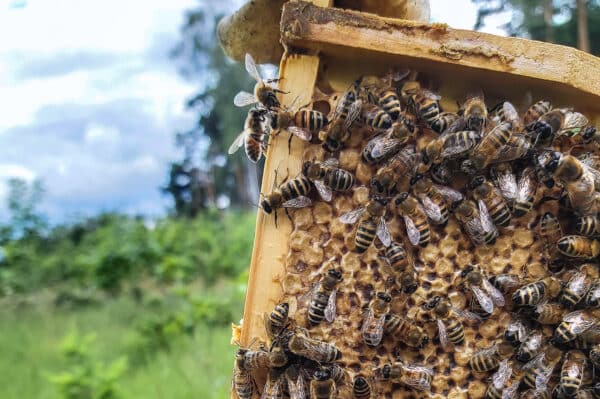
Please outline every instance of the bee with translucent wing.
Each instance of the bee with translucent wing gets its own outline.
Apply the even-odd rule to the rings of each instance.
[[[335,320],[336,312],[336,299],[337,287],[342,280],[342,276],[341,272],[333,267],[334,257],[323,264],[323,267],[326,271],[319,282],[308,294],[310,297],[310,302],[307,314],[309,324],[313,326],[317,325],[324,319],[331,324]]]
[[[396,196],[394,200],[398,214],[403,217],[405,223],[407,235],[412,245],[414,246],[418,245],[424,247],[430,242],[430,228],[427,216],[424,210],[417,200],[407,192],[403,192]]]
[[[261,399],[283,399],[284,395],[284,385],[285,381],[284,376],[280,371],[274,370],[273,369],[268,371],[267,375],[267,379],[261,395]]]
[[[438,329],[438,335],[442,348],[447,351],[450,347],[450,344],[457,345],[461,345],[464,341],[464,328],[460,318],[463,318],[472,322],[482,320],[478,316],[470,312],[457,309],[451,304],[449,300],[444,299],[440,296],[435,296],[425,307],[433,310]]]
[[[563,393],[570,397],[574,395],[581,387],[585,368],[587,361],[586,356],[580,351],[576,350],[572,350],[567,353],[561,368],[559,385]]]
[[[305,162],[303,168],[303,174],[311,180],[323,200],[327,202],[331,201],[332,197],[332,191],[340,191],[342,192],[350,190],[354,184],[355,180],[354,176],[349,172],[343,169],[338,168],[339,162],[336,158],[330,158],[321,163],[317,162]]]
[[[512,170],[510,163],[499,163],[490,167],[490,174],[493,181],[500,190],[508,205],[512,208],[517,198],[517,194],[518,190],[516,177]]]
[[[244,125],[244,129],[237,137],[230,146],[228,150],[229,155],[233,154],[244,145],[246,154],[249,160],[254,163],[258,162],[258,161],[266,149],[266,144],[265,140],[266,134],[264,123],[265,123],[265,115],[267,111],[263,109],[250,109]]]
[[[578,310],[565,315],[562,322],[557,327],[551,340],[556,344],[560,344],[572,341],[579,335],[593,328],[598,331],[599,327],[598,312],[587,310]]]
[[[240,91],[234,98],[234,105],[241,107],[258,103],[268,109],[278,108],[280,105],[275,93],[286,93],[268,84],[276,80],[263,81],[263,80],[259,73],[254,60],[252,56],[247,53],[245,57],[245,67],[250,76],[257,82],[254,89],[254,94],[244,91]]]
[[[479,92],[477,93],[469,94],[464,106],[464,116],[466,125],[469,130],[480,131],[488,125],[488,111],[484,101],[483,92]]]
[[[587,118],[582,114],[566,108],[558,108],[550,111],[541,116],[537,121],[527,125],[527,129],[532,135],[536,143],[540,142],[545,143],[551,142],[557,136],[573,136],[578,134],[583,131],[588,122]]]
[[[343,95],[338,102],[332,119],[325,130],[320,133],[320,138],[323,142],[322,147],[329,152],[335,152],[341,149],[344,142],[349,139],[351,125],[360,117],[362,108],[362,101],[357,99],[356,86],[353,84]]]
[[[513,319],[508,325],[505,331],[504,336],[505,341],[510,342],[513,346],[517,346],[524,342],[528,334],[528,332],[524,324],[518,319]]]
[[[399,383],[410,388],[420,391],[430,390],[434,373],[432,369],[421,365],[404,363],[401,360],[394,363],[388,363],[374,370],[374,373],[380,381],[390,381],[394,383]]]
[[[448,221],[449,213],[445,198],[437,189],[430,178],[417,174],[411,179],[411,183],[413,186],[413,190],[416,196],[420,201],[424,211],[432,222],[438,225],[445,226]]]
[[[478,175],[473,178],[470,183],[470,187],[472,191],[473,198],[478,201],[480,207],[485,206],[495,225],[499,227],[505,227],[509,225],[511,218],[510,210],[508,205],[505,201],[500,191],[485,179],[484,175]]]
[[[516,356],[517,359],[522,362],[526,362],[532,359],[541,350],[543,343],[543,336],[541,332],[537,331],[532,331],[525,339],[518,348]]]
[[[527,167],[522,172],[519,179],[517,189],[517,194],[513,208],[513,212],[516,217],[521,217],[527,213],[532,209],[535,196],[538,184],[537,181],[535,169],[532,167]]]
[[[549,112],[552,108],[551,102],[544,100],[540,100],[531,106],[526,112],[524,116],[523,121],[526,126],[536,122],[543,115]]]
[[[489,282],[481,269],[477,266],[470,266],[461,271],[461,277],[463,277],[466,286],[470,291],[477,302],[486,313],[492,313],[495,305],[502,308],[505,304],[505,300],[503,294]]]
[[[385,247],[391,245],[391,237],[385,221],[384,216],[386,205],[382,200],[373,199],[368,202],[366,206],[358,208],[345,214],[340,217],[341,222],[347,224],[353,224],[358,222],[358,225],[355,236],[356,252],[361,253],[367,250],[374,240],[376,235]]]
[[[302,208],[311,205],[312,203],[311,199],[307,197],[311,190],[311,184],[308,178],[302,174],[293,179],[286,181],[277,187],[269,194],[263,196],[263,199],[260,204],[261,209],[268,214],[275,212],[280,208]],[[277,225],[277,213],[275,213],[275,222]]]
[[[521,386],[526,389],[533,389],[541,391],[545,391],[547,388],[547,384],[555,367],[562,357],[562,351],[555,347],[549,346],[521,368],[524,372],[521,381]]]
[[[368,159],[379,159],[387,157],[390,154],[398,151],[408,140],[414,133],[415,127],[409,119],[401,118],[401,120],[394,122],[392,126],[383,134],[374,138],[366,145],[371,147]]]
[[[270,125],[273,132],[277,132],[284,129],[304,141],[310,141],[313,134],[319,131],[328,124],[327,116],[319,111],[303,108],[296,111],[291,110],[298,98],[297,96],[292,104],[284,109],[279,109],[275,112],[270,112]]]
[[[499,233],[490,216],[485,206],[482,206],[482,202],[479,203],[479,209],[472,201],[463,199],[454,203],[452,207],[455,216],[471,240],[476,245],[490,245],[494,243]]]
[[[286,369],[285,374],[290,399],[308,399],[307,392],[308,391],[306,382],[304,378],[304,374],[299,365],[293,364]]]
[[[473,354],[468,363],[471,369],[477,372],[483,372],[492,370],[498,367],[502,360],[510,357],[514,352],[514,348],[508,343],[502,342],[498,344],[495,344],[488,348],[482,349]]]
[[[384,292],[378,292],[369,305],[368,311],[362,325],[361,332],[365,343],[370,346],[378,346],[383,336],[385,319],[390,307],[390,303],[392,299],[390,295]]]
[[[485,399],[504,399],[503,392],[506,385],[510,379],[512,375],[512,368],[507,359],[505,359],[500,362],[498,370],[493,374],[491,383],[486,390]]]

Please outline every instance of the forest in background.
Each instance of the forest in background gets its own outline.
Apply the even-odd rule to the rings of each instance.
[[[175,132],[174,142],[182,156],[166,167],[164,187],[156,187],[173,200],[167,217],[156,219],[110,212],[64,224],[52,225],[38,207],[44,196],[44,183],[10,180],[7,206],[11,219],[0,227],[0,348],[0,381],[6,398],[112,399],[141,397],[158,398],[226,398],[228,393],[234,347],[229,344],[230,327],[241,315],[253,238],[261,165],[253,167],[241,152],[231,157],[225,155],[228,147],[242,127],[245,113],[232,105],[232,98],[241,88],[248,89],[253,83],[241,65],[228,61],[216,43],[213,30],[220,16],[203,5],[187,12],[181,31],[181,41],[174,47],[172,56],[186,78],[198,84],[198,94],[182,101],[197,114],[197,122],[187,131]],[[492,14],[511,11],[513,16],[504,28],[507,34],[571,45],[600,55],[600,3],[596,1],[568,1],[472,0],[479,8],[478,28]]]

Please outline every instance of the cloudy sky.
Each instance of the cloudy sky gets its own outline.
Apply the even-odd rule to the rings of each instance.
[[[166,181],[166,164],[178,156],[173,144],[173,132],[191,126],[195,116],[185,112],[184,101],[196,88],[194,84],[181,78],[168,53],[178,39],[178,30],[185,10],[202,3],[197,0],[54,0],[0,0],[0,204],[4,202],[8,177],[42,178],[48,191],[42,208],[53,221],[63,221],[78,215],[89,215],[105,210],[113,210],[150,215],[161,215],[170,203],[157,190]],[[432,0],[433,19],[461,28],[472,28],[476,11],[469,0]],[[6,210],[0,206],[0,221],[6,217]],[[485,30],[498,32],[492,22]]]

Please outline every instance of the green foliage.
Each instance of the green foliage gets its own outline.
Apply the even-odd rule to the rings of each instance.
[[[118,293],[125,284],[150,276],[163,283],[187,282],[200,277],[209,284],[222,277],[234,277],[248,267],[251,250],[255,216],[247,213],[223,213],[214,211],[201,213],[195,220],[166,218],[150,225],[139,219],[117,214],[104,214],[70,226],[61,226],[51,229],[44,237],[34,236],[9,241],[3,246],[4,257],[0,262],[0,294],[7,295],[14,293],[31,291],[47,285],[65,284],[84,291],[97,288],[109,293]]]
[[[49,379],[56,387],[59,393],[59,397],[63,399],[116,399],[123,398],[116,387],[116,383],[127,370],[127,357],[120,357],[107,365],[93,360],[90,353],[90,348],[96,339],[95,334],[88,334],[81,337],[76,329],[66,337],[62,344],[62,351],[68,363],[68,369],[60,373],[50,375]]]
[[[13,236],[26,238],[43,233],[46,226],[45,218],[39,212],[36,208],[39,206],[45,190],[41,181],[36,180],[29,184],[24,180],[19,178],[12,178],[8,180],[8,193],[7,204],[10,215],[10,224],[8,228],[5,227],[0,235],[3,242]]]

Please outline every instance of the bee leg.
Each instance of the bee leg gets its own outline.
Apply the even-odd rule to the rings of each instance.
[[[278,225],[278,218],[277,214],[278,216],[277,208],[274,213],[274,220],[275,226],[277,229]]]
[[[288,140],[288,154],[291,154],[291,144],[293,136],[293,134],[290,134]]]
[[[285,212],[290,222],[292,222],[292,219],[289,213],[288,208],[284,208],[285,210]]]

